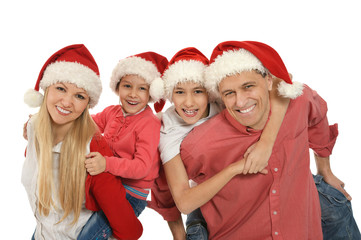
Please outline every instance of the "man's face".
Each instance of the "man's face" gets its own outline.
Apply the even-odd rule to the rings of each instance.
[[[272,88],[272,80],[270,76],[263,77],[263,76],[255,71],[244,71],[244,72],[224,78],[219,85],[219,91],[223,101],[228,111],[234,119],[235,119],[241,124],[245,126],[250,127],[256,130],[260,130],[264,128],[268,118],[270,108],[269,97],[269,92]]]

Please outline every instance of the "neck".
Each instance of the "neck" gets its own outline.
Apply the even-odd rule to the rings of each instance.
[[[52,123],[52,128],[54,139],[53,138],[54,145],[58,144],[58,143],[63,141],[66,135],[72,126],[72,123],[67,124],[63,125],[59,125]]]

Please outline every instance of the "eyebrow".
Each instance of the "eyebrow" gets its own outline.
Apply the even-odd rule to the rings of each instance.
[[[240,86],[242,87],[246,86],[250,84],[254,84],[253,85],[257,84],[256,81],[249,81],[244,83]],[[227,89],[221,92],[221,94],[223,94],[230,91],[235,91],[232,89]]]

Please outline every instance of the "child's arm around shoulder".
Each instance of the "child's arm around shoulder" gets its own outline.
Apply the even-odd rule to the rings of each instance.
[[[274,143],[275,142],[284,117],[287,111],[288,106],[290,99],[279,96],[277,91],[277,87],[278,83],[283,80],[273,78],[273,83],[272,90],[270,93],[270,98],[272,113],[269,120],[264,129],[261,136],[259,141],[248,148],[244,156],[246,159],[246,163],[242,174],[248,174],[246,173],[254,174],[260,172],[267,167],[270,156],[271,156]]]

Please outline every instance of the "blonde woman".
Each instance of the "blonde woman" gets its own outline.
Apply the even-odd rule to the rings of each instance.
[[[53,54],[44,65],[40,73],[34,90],[27,91],[24,101],[33,107],[41,106],[39,112],[30,119],[27,126],[28,145],[22,175],[22,182],[26,190],[37,224],[33,239],[89,239],[94,236],[98,239],[106,239],[112,234],[106,223],[104,228],[94,226],[82,231],[84,226],[92,216],[94,211],[102,210],[108,219],[113,232],[113,236],[118,239],[138,239],[142,232],[142,227],[125,197],[125,191],[120,179],[108,174],[100,174],[94,177],[87,175],[84,164],[86,155],[92,152],[98,152],[109,157],[112,153],[98,132],[96,125],[90,116],[88,109],[97,104],[101,91],[101,85],[97,64],[88,50],[84,45],[79,44],[66,47]],[[39,92],[39,88],[44,89],[44,96]],[[102,216],[101,212],[95,214]],[[104,218],[104,224],[108,221]]]

